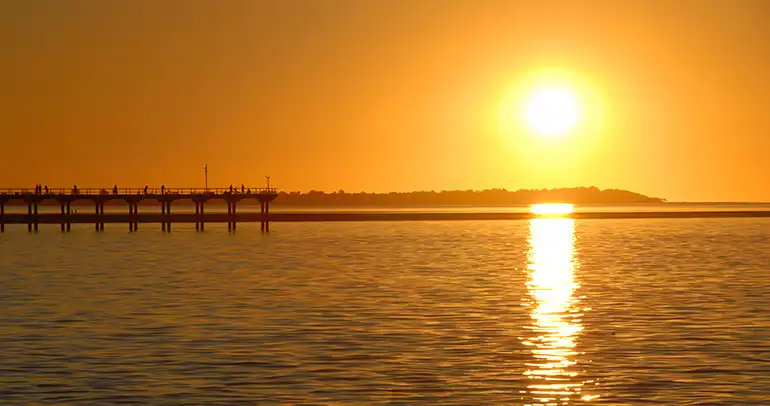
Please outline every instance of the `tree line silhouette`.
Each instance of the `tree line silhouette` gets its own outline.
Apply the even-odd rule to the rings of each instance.
[[[459,205],[478,206],[491,206],[524,205],[543,203],[606,204],[662,203],[666,200],[620,189],[600,189],[596,187],[576,187],[574,188],[542,189],[523,189],[515,191],[509,191],[505,189],[434,191],[399,192],[383,193],[348,193],[343,190],[331,193],[312,190],[306,193],[296,191],[287,193],[282,191],[273,203],[277,206],[437,206]]]

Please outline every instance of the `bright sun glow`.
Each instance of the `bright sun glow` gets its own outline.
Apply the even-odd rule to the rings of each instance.
[[[569,214],[573,212],[573,204],[557,203],[549,203],[547,204],[535,204],[531,205],[530,209],[533,214],[540,215],[564,215]]]
[[[535,91],[528,102],[527,106],[526,115],[527,122],[535,131],[544,136],[553,136],[562,135],[574,125],[579,117],[579,104],[577,99],[571,91],[563,88],[543,88]]]

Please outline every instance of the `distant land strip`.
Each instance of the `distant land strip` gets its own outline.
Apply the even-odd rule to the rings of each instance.
[[[600,189],[596,187],[576,187],[555,189],[525,189],[514,191],[503,189],[399,192],[381,193],[371,193],[363,192],[351,193],[341,190],[330,193],[312,190],[308,192],[291,191],[293,192],[280,191],[271,207],[382,207],[457,206],[495,206],[499,207],[522,206],[541,203],[569,203],[579,205],[592,204],[596,205],[647,204],[663,203],[667,200],[620,189]],[[142,201],[141,206],[151,206],[160,204],[153,198],[148,196]],[[181,200],[174,202],[174,206],[193,205],[193,200]],[[106,202],[107,207],[125,205],[120,199]],[[27,205],[22,198],[9,201],[8,205]],[[47,206],[57,206],[58,202],[50,198],[40,204]],[[75,202],[74,206],[89,206],[93,203],[85,201]],[[242,201],[239,205],[259,204],[255,201]],[[214,198],[211,203],[215,202],[220,198]]]
[[[770,218],[770,211],[651,211],[649,212],[578,212],[565,215],[537,215],[530,213],[505,213],[501,212],[485,213],[433,213],[423,212],[352,213],[318,212],[286,213],[270,213],[269,222],[303,222],[408,221],[511,220],[529,220],[539,218],[605,219],[706,218]],[[169,221],[173,223],[194,223],[202,219],[193,213],[180,213],[165,217],[161,214],[149,213],[136,215],[136,221],[140,223],[159,223],[163,221]],[[127,214],[108,213],[101,217],[91,214],[73,214],[70,218],[71,223],[128,223],[132,217]],[[7,213],[3,217],[4,224],[28,224],[35,215]],[[59,214],[44,213],[37,216],[37,221],[41,224],[59,224],[68,218]],[[203,215],[202,221],[208,223],[225,223],[234,219],[226,213],[212,213]],[[263,218],[260,213],[240,213],[235,215],[235,222],[260,222]]]

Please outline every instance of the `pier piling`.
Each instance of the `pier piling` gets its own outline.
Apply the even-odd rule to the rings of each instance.
[[[235,231],[237,222],[236,221],[236,201],[233,201],[232,204],[232,230]]]
[[[38,232],[39,228],[39,224],[38,207],[38,201],[35,201],[34,204],[34,231],[37,232]]]
[[[94,201],[95,207],[95,230],[98,231],[99,231],[99,218],[100,210],[98,201]]]
[[[228,211],[227,215],[228,231],[232,231],[232,212],[231,203],[228,199],[227,203]]]
[[[200,206],[200,231],[204,231],[205,227],[204,216],[205,212],[204,214],[205,201],[201,201]]]
[[[195,203],[196,208],[195,209],[195,217],[196,215],[195,221],[195,225],[196,231],[199,231],[200,229],[200,202],[196,200]]]
[[[134,231],[134,227],[133,229],[135,217],[134,212],[134,206],[133,202],[129,202],[129,231],[132,232]]]
[[[138,231],[138,206],[138,202],[135,202],[134,205],[134,231]]]
[[[265,228],[265,232],[269,232],[269,202],[265,202],[265,211],[264,220]]]

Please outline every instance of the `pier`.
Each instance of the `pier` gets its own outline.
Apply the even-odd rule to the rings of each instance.
[[[243,186],[239,188],[119,188],[105,189],[101,188],[41,189],[0,189],[0,232],[5,232],[5,224],[27,224],[28,231],[38,231],[40,224],[60,224],[61,232],[70,231],[72,223],[92,223],[97,231],[103,231],[106,223],[128,223],[130,231],[137,231],[140,223],[160,223],[163,231],[171,231],[173,222],[195,223],[196,230],[203,231],[207,222],[228,222],[228,230],[235,231],[238,222],[260,222],[262,232],[269,232],[270,221],[269,204],[278,196],[276,188],[247,188]],[[260,203],[260,213],[251,213],[237,214],[237,203],[247,199],[254,199]],[[217,198],[227,203],[228,213],[205,214],[205,203]],[[195,205],[195,213],[172,214],[172,204],[181,200],[192,201]],[[111,201],[124,201],[127,206],[127,214],[105,214],[104,209],[105,204]],[[92,202],[94,209],[92,214],[73,214],[71,203],[82,200]],[[153,213],[140,214],[140,203],[145,200],[154,200],[161,204],[161,214]],[[27,206],[27,214],[5,214],[5,206],[12,201],[23,201]],[[60,207],[60,213],[39,213],[39,207],[43,201],[57,201]]]

